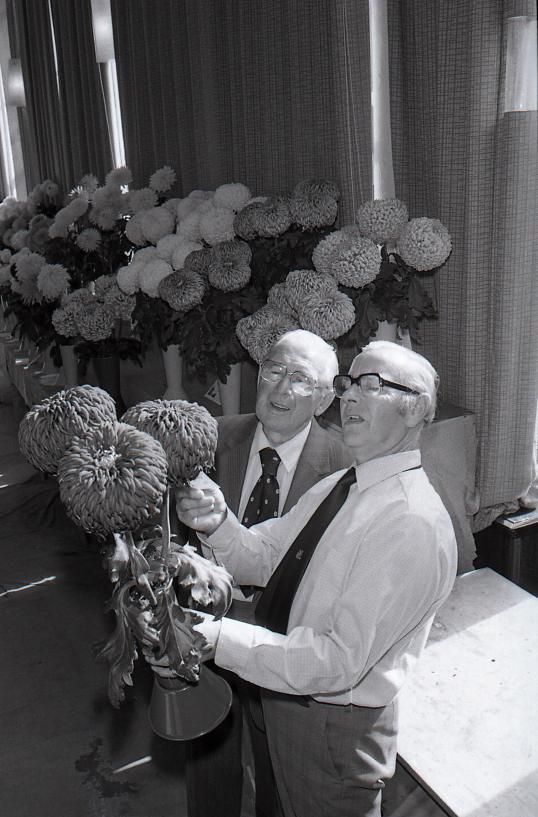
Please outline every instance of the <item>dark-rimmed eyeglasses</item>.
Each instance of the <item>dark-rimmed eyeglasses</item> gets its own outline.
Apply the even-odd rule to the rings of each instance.
[[[389,387],[406,393],[419,394],[417,391],[407,386],[390,381],[383,378],[377,373],[363,373],[357,377],[353,377],[349,375],[337,375],[333,381],[333,386],[335,394],[340,399],[344,394],[352,385],[356,385],[364,392],[370,394],[378,394],[383,387]]]
[[[260,376],[264,381],[272,383],[278,383],[287,375],[290,380],[290,388],[295,395],[307,397],[312,395],[318,385],[317,381],[304,373],[300,371],[289,371],[286,366],[268,359],[261,364],[260,371]]]

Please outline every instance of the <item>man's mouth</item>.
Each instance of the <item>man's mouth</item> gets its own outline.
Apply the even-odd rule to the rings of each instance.
[[[363,418],[357,415],[348,415],[344,417],[343,421],[343,425],[354,424],[359,424],[364,422]]]
[[[270,406],[277,411],[282,412],[284,412],[289,411],[289,407],[281,404],[276,403],[272,401],[271,400]]]

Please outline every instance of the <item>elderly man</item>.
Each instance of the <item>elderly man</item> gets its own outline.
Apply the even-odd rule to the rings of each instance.
[[[379,817],[384,781],[394,773],[397,725],[395,699],[425,643],[435,612],[450,592],[456,573],[456,543],[450,518],[420,465],[419,439],[422,426],[434,417],[437,377],[429,362],[419,354],[387,342],[374,342],[354,359],[349,375],[335,376],[334,387],[340,399],[344,440],[355,458],[356,467],[331,475],[311,488],[286,516],[246,529],[226,506],[222,492],[207,478],[201,478],[199,486],[181,490],[177,505],[180,517],[203,536],[204,552],[227,566],[238,581],[266,586],[257,605],[257,625],[231,620],[214,621],[208,616],[196,627],[215,648],[215,662],[263,688],[262,697],[271,758],[283,812],[288,817]]]
[[[246,526],[286,513],[310,487],[329,474],[351,463],[351,458],[343,445],[317,423],[315,417],[320,415],[334,399],[333,380],[339,369],[335,351],[318,336],[302,329],[285,333],[270,349],[261,365],[257,384],[256,413],[219,418],[219,435],[216,459],[216,479],[223,492],[227,505]],[[231,674],[225,674],[234,692],[232,711],[222,724],[211,733],[187,744],[186,779],[189,817],[240,817],[243,773],[242,758],[242,715],[246,715],[253,751],[256,791],[256,817],[269,817],[275,813],[275,787],[269,758],[262,710],[257,690]],[[234,602],[230,615],[254,621],[253,587],[236,588]]]

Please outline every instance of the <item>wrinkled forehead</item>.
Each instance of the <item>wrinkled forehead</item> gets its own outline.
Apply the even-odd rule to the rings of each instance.
[[[283,339],[271,349],[268,354],[268,358],[278,363],[284,364],[290,370],[300,371],[318,378],[325,368],[325,361],[324,356],[319,353],[319,349],[315,350],[307,343],[301,340],[300,342]]]
[[[365,372],[377,373],[388,379],[394,379],[400,377],[409,372],[409,361],[396,349],[391,351],[383,350],[368,350],[361,353],[353,360],[350,369],[349,374],[355,377]]]

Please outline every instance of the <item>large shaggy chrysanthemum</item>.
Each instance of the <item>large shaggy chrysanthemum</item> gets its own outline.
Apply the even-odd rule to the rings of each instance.
[[[52,301],[58,299],[69,288],[70,277],[68,271],[63,265],[57,264],[44,264],[40,269],[37,280],[37,285],[46,300]]]
[[[297,312],[304,299],[309,297],[326,295],[336,290],[337,286],[336,280],[332,276],[317,272],[316,270],[293,270],[288,273],[285,281],[286,289],[285,294],[288,301]]]
[[[116,319],[130,320],[131,316],[136,304],[135,296],[124,293],[114,281],[112,286],[106,291],[103,297],[103,302],[106,307],[111,310]]]
[[[206,249],[196,250],[192,252],[185,258],[183,270],[195,272],[201,276],[206,281],[208,277],[210,263],[213,258],[213,253],[211,249],[204,248]]]
[[[239,290],[249,282],[251,275],[250,262],[252,255],[250,247],[243,241],[235,240],[225,241],[214,246],[212,250],[212,257],[209,264],[208,275],[210,284],[216,288],[226,292]]]
[[[163,166],[154,172],[151,176],[149,182],[150,188],[158,192],[164,192],[169,190],[175,182],[177,177],[175,172],[170,166]]]
[[[143,234],[147,241],[153,244],[157,244],[160,239],[173,232],[175,225],[175,220],[173,215],[167,208],[159,207],[155,207],[144,211],[141,215],[140,223]]]
[[[312,261],[317,271],[333,275],[333,260],[340,250],[350,246],[355,238],[360,235],[357,225],[352,225],[351,228],[347,227],[330,233],[317,244],[312,254]]]
[[[154,298],[158,297],[158,288],[161,281],[166,277],[171,274],[173,270],[171,265],[159,258],[150,261],[139,269],[138,279],[141,290],[149,296]]]
[[[73,303],[54,310],[51,318],[54,329],[60,335],[66,338],[72,338],[77,336],[78,332],[78,327],[76,321],[76,316],[78,309],[77,304]]]
[[[212,206],[209,210],[203,214],[200,220],[200,234],[203,240],[212,246],[221,242],[233,239],[235,234],[234,229],[234,219],[235,215],[234,211],[228,208]]]
[[[408,210],[406,204],[396,198],[376,199],[363,203],[356,213],[356,221],[362,235],[381,245],[390,242],[395,242],[408,220]]]
[[[234,220],[234,229],[239,236],[247,240],[257,237],[274,237],[282,234],[290,227],[292,219],[286,198],[273,196],[261,201],[254,201],[246,205],[236,216]]]
[[[158,292],[159,296],[174,310],[182,312],[187,312],[195,306],[201,303],[204,294],[206,290],[206,285],[202,277],[195,272],[183,269],[174,272],[162,280],[159,285]]]
[[[75,436],[84,436],[104,423],[116,420],[116,410],[114,401],[108,393],[99,388],[87,385],[83,385],[60,391],[32,407],[23,418],[19,427],[18,437],[21,453],[34,467],[46,473],[55,474],[64,451]]]
[[[347,246],[335,251],[331,265],[333,273],[340,284],[355,288],[360,288],[372,282],[379,273],[381,258],[378,246],[370,239],[358,236]]]
[[[182,400],[152,400],[142,402],[128,409],[121,420],[149,434],[160,442],[166,453],[168,461],[168,478],[174,484],[183,484],[196,478],[201,471],[213,467],[218,434],[218,423],[205,408],[197,404]]]
[[[271,306],[267,305],[250,315],[239,320],[236,326],[236,334],[241,344],[245,348],[256,363],[261,364],[273,344],[284,334],[288,331],[300,328],[300,326],[289,313],[283,313]]]
[[[131,212],[135,214],[148,209],[155,207],[158,201],[156,192],[148,187],[132,190],[128,193],[128,205]]]
[[[446,261],[450,254],[452,249],[451,237],[447,229],[439,220],[424,217],[411,219],[404,228],[398,239],[396,250],[406,264],[419,271],[427,271],[437,268]]]
[[[131,184],[133,179],[131,170],[125,166],[121,166],[113,169],[106,175],[105,181],[107,186],[108,185],[122,186]]]
[[[191,253],[202,249],[203,245],[199,242],[195,241],[191,241],[178,235],[177,237],[182,239],[173,250],[171,263],[174,269],[177,270],[183,269],[186,259]]]
[[[293,195],[314,197],[319,196],[327,196],[338,202],[341,196],[339,189],[333,182],[319,179],[307,179],[297,183],[293,191]]]
[[[335,185],[329,182],[311,180],[307,180],[296,185],[293,194],[289,199],[289,205],[292,221],[304,229],[309,230],[332,225],[336,218],[338,210],[338,200],[340,196],[339,192]]]
[[[346,294],[337,290],[324,296],[307,298],[301,305],[299,312],[299,319],[303,329],[311,331],[326,340],[333,340],[344,334],[354,325],[356,317],[353,302]]]
[[[144,234],[142,230],[141,221],[142,213],[140,212],[135,214],[126,222],[125,235],[134,246],[143,246],[146,242]]]
[[[267,296],[267,305],[272,307],[283,314],[289,314],[292,318],[297,318],[297,311],[291,304],[288,299],[286,293],[286,282],[274,284],[269,290]]]
[[[227,183],[216,188],[213,199],[216,206],[220,206],[232,209],[237,212],[248,202],[252,195],[248,187],[241,183]]]
[[[124,423],[108,422],[93,431],[73,438],[58,465],[58,479],[61,499],[74,522],[88,532],[104,535],[111,533],[135,529],[152,517],[160,508],[167,483],[167,460],[161,445],[154,438]]]

